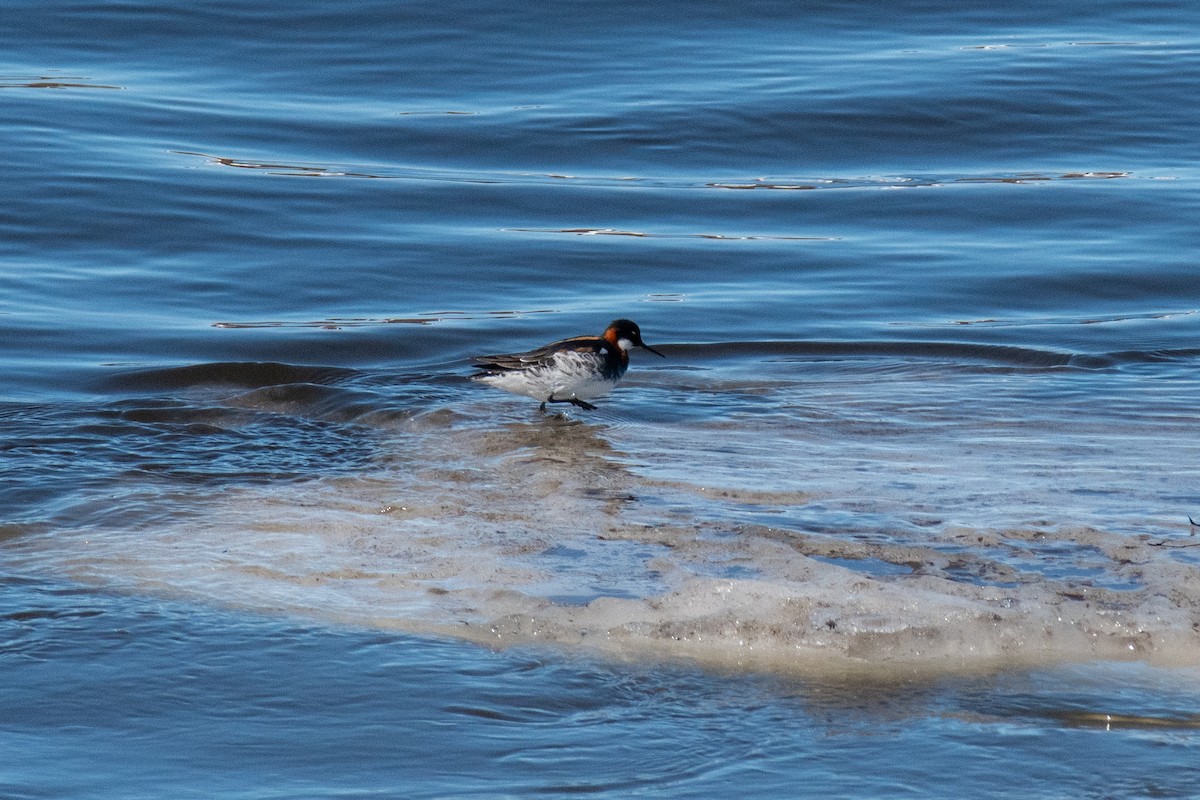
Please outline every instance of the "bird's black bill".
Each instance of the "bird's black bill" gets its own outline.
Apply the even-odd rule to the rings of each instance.
[[[661,357],[666,358],[662,353],[647,345],[646,346],[644,343],[639,346]]]

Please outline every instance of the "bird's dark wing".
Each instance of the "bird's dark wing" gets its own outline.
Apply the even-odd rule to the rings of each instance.
[[[550,363],[558,353],[570,351],[586,355],[602,356],[602,350],[611,349],[612,345],[600,337],[580,336],[551,343],[524,353],[503,354],[473,357],[471,361],[484,370],[496,372],[525,369],[538,364]]]

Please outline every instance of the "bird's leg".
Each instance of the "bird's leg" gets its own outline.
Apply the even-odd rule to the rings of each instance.
[[[557,399],[552,396],[542,402],[540,408],[543,412],[547,403],[568,403],[586,410],[596,410],[597,406],[591,404],[576,398]]]

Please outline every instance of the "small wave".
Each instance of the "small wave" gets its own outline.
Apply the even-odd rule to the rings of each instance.
[[[673,356],[695,363],[714,358],[779,358],[801,360],[872,358],[889,358],[909,360],[937,360],[955,363],[987,363],[1035,369],[1062,368],[1093,370],[1140,364],[1190,362],[1200,359],[1200,348],[1171,348],[1085,353],[1017,346],[939,341],[770,341],[665,344]]]
[[[411,418],[416,412],[397,392],[387,396],[372,391],[310,383],[294,383],[258,387],[244,393],[222,399],[223,403],[233,408],[276,414],[302,419],[371,426],[378,428],[387,428]]]
[[[106,387],[118,390],[168,390],[210,385],[228,385],[244,387],[259,387],[300,383],[331,383],[356,374],[353,370],[332,367],[302,366],[273,362],[215,362],[185,366],[125,372],[109,379]]]
[[[885,357],[985,362],[1040,368],[1071,366],[1077,354],[1065,352],[1014,346],[934,341],[885,341],[782,341],[726,342],[699,344],[670,344],[671,351],[693,361],[705,358],[778,357],[801,359],[816,359],[870,357]]]
[[[481,113],[477,111],[449,110],[410,110],[406,111],[396,112],[396,116],[475,116]]]
[[[1182,317],[1192,316],[1200,312],[1195,309],[1146,313],[1080,316],[1034,316],[1014,318],[991,317],[987,318],[954,320],[941,323],[909,323],[899,322],[891,323],[894,327],[928,328],[957,327],[982,327],[995,328],[1076,325],[1100,325],[1142,321],[1167,320]]]
[[[298,328],[314,328],[326,330],[340,330],[345,328],[366,327],[395,324],[405,324],[428,325],[441,321],[437,318],[426,317],[404,318],[330,318],[321,320],[297,321],[293,320],[229,321],[214,322],[211,326],[215,328],[228,329]]]
[[[1151,731],[1156,730],[1193,730],[1200,729],[1200,715],[1192,714],[1182,714],[1175,716],[1160,716],[1138,715],[1068,709],[1066,710],[1045,712],[1045,716],[1061,724],[1073,727],[1112,729],[1127,729]]]
[[[324,164],[285,160],[262,160],[232,156],[222,156],[190,151],[171,151],[176,155],[201,158],[215,166],[263,172],[270,175],[289,177],[338,178],[516,185],[546,185],[566,182],[593,187],[640,186],[649,189],[685,190],[689,189],[807,191],[831,189],[902,189],[943,187],[950,185],[995,184],[1027,185],[1056,181],[1084,181],[1134,178],[1130,171],[1083,170],[1053,173],[1029,172],[959,175],[914,175],[843,177],[756,177],[717,179],[700,175],[679,177],[584,174],[579,175],[537,171],[459,170],[430,166],[398,165],[376,166]],[[544,232],[640,236],[639,232],[600,228],[538,230]]]
[[[757,241],[761,240],[784,241],[836,241],[838,237],[798,236],[764,235],[736,235],[705,233],[662,233],[602,228],[509,228],[504,231],[527,233],[557,233],[584,236],[622,236],[638,238],[673,239],[699,239],[725,241]]]
[[[1052,174],[1029,172],[991,175],[939,176],[912,176],[848,179],[828,179],[809,181],[770,180],[763,178],[748,182],[716,183],[705,184],[711,188],[737,190],[769,190],[802,191],[832,188],[929,188],[955,184],[997,183],[1018,185],[1067,180],[1103,180],[1132,177],[1132,173],[1121,171],[1078,171]]]
[[[1107,358],[1117,364],[1136,364],[1182,362],[1192,361],[1200,359],[1200,348],[1164,348],[1166,349],[1119,351],[1107,354]]]
[[[414,395],[431,396],[441,376],[419,373],[387,377],[363,375],[352,369],[259,362],[223,362],[125,373],[109,380],[106,388],[119,392],[165,392],[209,388],[203,404],[175,397],[134,397],[114,403],[108,412],[124,421],[175,426],[188,425],[196,432],[205,426],[235,433],[260,422],[255,414],[279,415],[287,421],[274,423],[282,427],[320,423],[364,425],[376,428],[390,428],[414,416]],[[249,390],[230,394],[228,390]]]
[[[65,76],[38,76],[34,77],[18,76],[0,76],[0,89],[17,88],[46,89],[94,89],[117,90],[124,88],[120,86],[94,83],[86,78]]]
[[[265,171],[271,174],[301,177],[348,177],[371,178],[384,177],[368,172],[344,170],[324,166],[250,160],[240,158],[210,155],[202,153],[185,151],[171,151],[178,155],[197,156],[206,159],[210,164],[240,169]]]
[[[246,170],[261,171],[271,175],[291,177],[333,178],[426,181],[480,184],[500,184],[539,183],[545,181],[574,180],[575,176],[551,173],[469,171],[396,165],[383,168],[369,168],[280,161],[266,161],[188,151],[171,151],[177,155],[202,158],[212,165]],[[625,182],[629,178],[616,178],[607,180]]]
[[[954,178],[947,182],[958,183],[994,183],[1017,184],[1033,183],[1060,180],[1106,180],[1131,177],[1131,172],[1116,172],[1090,171],[1088,172],[1071,172],[1052,175],[1033,173],[1020,173],[1012,175],[998,176],[976,176]]]
[[[1036,42],[1028,42],[970,45],[965,45],[957,48],[961,50],[980,50],[984,51],[1026,49],[1045,49],[1061,47],[1119,47],[1123,48],[1142,47],[1160,47],[1170,43],[1166,41],[1098,41]]]
[[[227,399],[229,405],[260,410],[278,410],[327,406],[331,404],[341,404],[347,391],[343,389],[314,383],[290,383],[260,387]]]
[[[248,321],[221,321],[212,323],[213,328],[232,329],[294,328],[333,330],[390,325],[429,325],[446,321],[466,321],[484,319],[514,319],[536,314],[558,313],[551,309],[533,309],[529,310],[502,310],[477,312],[449,311],[426,312],[406,317],[334,317],[316,320],[270,320]]]

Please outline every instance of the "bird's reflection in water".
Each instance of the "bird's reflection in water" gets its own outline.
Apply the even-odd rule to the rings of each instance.
[[[637,478],[627,468],[628,458],[604,436],[606,426],[555,415],[528,422],[513,422],[473,434],[473,448],[482,459],[491,465],[486,478],[520,507],[541,502],[561,503],[569,499],[601,499],[608,514],[616,514],[622,505],[636,495]]]

